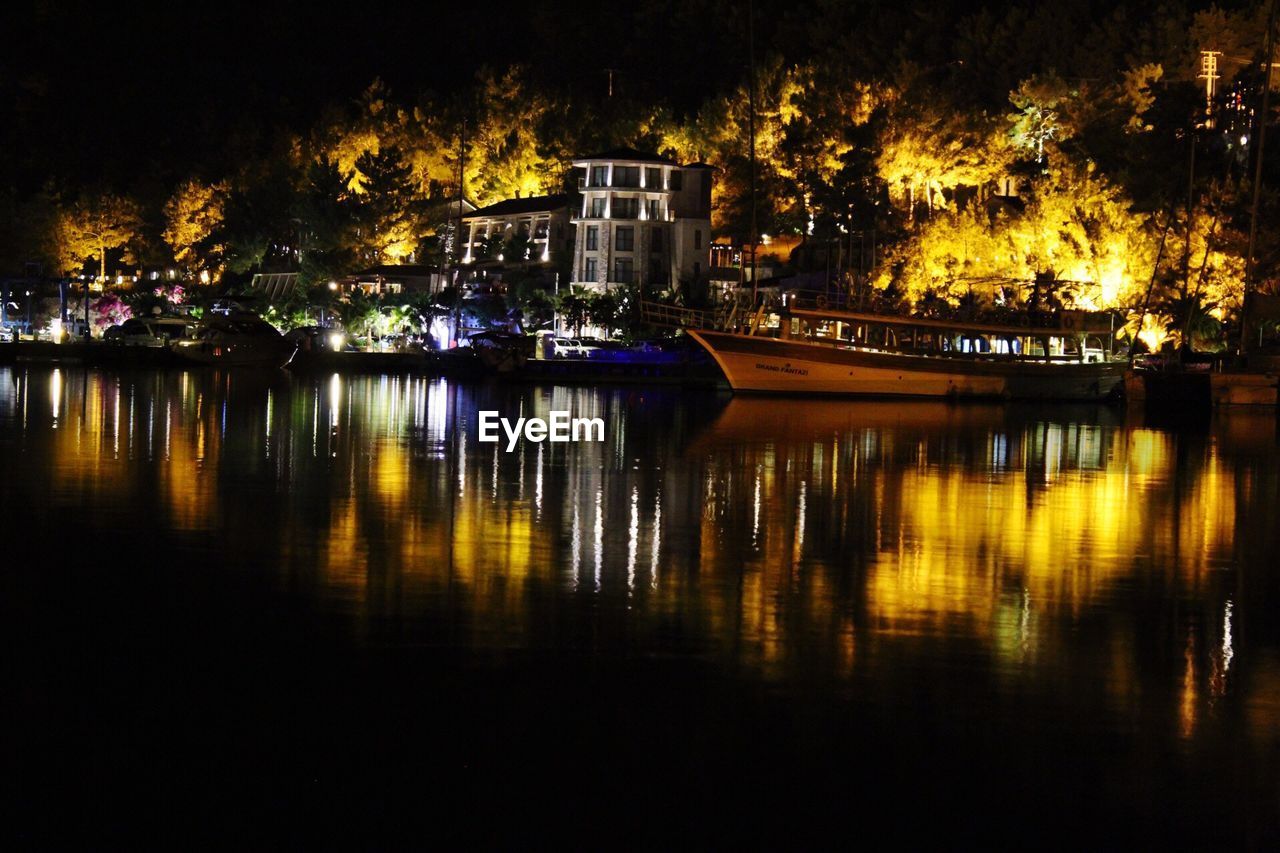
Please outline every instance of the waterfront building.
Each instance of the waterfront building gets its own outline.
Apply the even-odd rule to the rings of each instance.
[[[472,211],[462,217],[464,241],[462,247],[464,265],[512,265],[516,264],[549,265],[572,244],[570,196],[566,194],[509,199]],[[509,257],[514,249],[522,257]]]
[[[582,200],[573,220],[576,226],[571,282],[596,291],[631,284],[658,289],[681,288],[687,295],[704,290],[710,268],[712,167],[702,164],[682,165],[675,161],[631,148],[619,148],[575,159],[573,166],[582,171],[578,181]]]
[[[340,288],[344,293],[352,293],[358,290],[368,296],[414,292],[436,293],[443,287],[443,280],[438,266],[425,264],[384,264],[368,268],[345,278],[339,282]]]

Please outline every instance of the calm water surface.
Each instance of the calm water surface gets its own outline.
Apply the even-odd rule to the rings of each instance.
[[[1280,842],[1280,472],[1275,415],[1242,414],[1159,424],[1119,409],[769,400],[663,390],[464,385],[416,377],[295,377],[206,372],[125,372],[0,367],[0,517],[6,657],[6,793],[27,817],[13,826],[26,841],[52,840],[86,821],[95,840],[294,839],[356,829],[367,838],[412,826],[420,846],[443,840],[531,843],[546,832],[593,845],[653,846],[856,840],[1125,845],[1156,842],[1265,848]],[[553,408],[606,419],[604,444],[478,444],[478,410],[546,417]]]

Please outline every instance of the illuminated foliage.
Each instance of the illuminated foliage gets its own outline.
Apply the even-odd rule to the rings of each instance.
[[[359,218],[358,233],[364,260],[374,263],[405,263],[411,261],[422,238],[418,203],[413,193],[405,191],[410,181],[411,172],[397,147],[387,146],[378,153],[365,153],[356,161],[357,170],[362,176],[362,190],[354,196]]]
[[[1089,168],[1068,163],[1051,169],[1045,179],[1037,184],[1021,211],[1015,203],[993,207],[973,203],[956,212],[935,216],[893,252],[892,261],[881,272],[881,286],[892,282],[914,301],[935,293],[955,303],[973,288],[993,301],[998,287],[1013,281],[1032,282],[1039,276],[1083,284],[1072,288],[1066,307],[1099,308],[1130,304],[1140,299],[1154,257],[1156,237],[1152,237],[1149,217],[1133,212],[1123,192]]]
[[[142,223],[139,208],[131,199],[111,194],[93,196],[85,196],[58,211],[56,227],[56,239],[58,266],[63,273],[74,274],[90,262],[97,260],[99,278],[106,280],[106,257],[108,252],[122,250],[125,263],[131,262],[131,245],[139,238]]]
[[[570,154],[566,152],[549,152],[544,147],[542,124],[557,107],[549,98],[528,86],[525,69],[513,67],[500,74],[486,67],[477,74],[477,116],[467,133],[468,152],[465,170],[467,191],[481,206],[518,196],[526,197],[559,190]]]
[[[1129,69],[1124,72],[1120,89],[1120,102],[1127,106],[1130,112],[1126,127],[1131,132],[1140,132],[1152,130],[1153,126],[1146,121],[1145,115],[1155,102],[1155,96],[1150,87],[1163,77],[1163,68],[1157,64],[1146,64]]]
[[[133,309],[116,294],[112,293],[106,293],[91,302],[91,319],[93,328],[99,333],[110,327],[124,322],[133,316]]]
[[[1034,156],[1037,162],[1043,164],[1047,146],[1070,135],[1072,130],[1064,125],[1062,106],[1073,94],[1065,83],[1055,73],[1041,78],[1034,78],[1024,81],[1015,92],[1011,93],[1010,99],[1015,111],[1009,118],[1012,124],[1010,131],[1015,147],[1021,151]]]
[[[959,187],[980,187],[993,183],[1006,173],[1013,160],[1012,147],[1000,121],[984,114],[973,115],[946,110],[940,101],[926,103],[896,103],[878,138],[877,172],[890,189],[891,197],[899,199],[914,219],[916,205],[923,205],[926,212],[945,207]]]
[[[299,261],[300,279],[304,285],[322,284],[353,272],[359,261],[357,250],[360,241],[357,203],[346,178],[338,165],[326,159],[317,158],[308,167],[292,212],[300,233],[301,249]]]
[[[211,270],[213,279],[218,277],[225,248],[219,240],[221,227],[224,221],[228,185],[224,182],[209,185],[193,179],[182,184],[166,204],[164,210],[166,225],[163,235],[165,243],[170,247],[175,261],[193,275],[202,270]]]

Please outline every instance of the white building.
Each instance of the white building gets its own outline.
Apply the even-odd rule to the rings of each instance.
[[[712,168],[702,164],[682,165],[668,159],[627,148],[620,148],[577,159],[572,165],[584,171],[579,181],[583,204],[572,221],[577,225],[571,278],[574,284],[596,289],[634,283],[664,290],[674,285],[688,291],[704,285],[710,269]]]
[[[566,195],[552,195],[505,200],[471,212],[463,216],[463,265],[487,261],[515,265],[527,262],[533,264],[548,264],[570,245],[570,197]],[[503,244],[514,236],[524,237],[524,258],[505,257]]]

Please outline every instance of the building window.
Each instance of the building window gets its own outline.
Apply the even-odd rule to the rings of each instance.
[[[645,187],[651,189],[662,189],[661,174],[661,170],[657,168],[646,168],[645,173]]]
[[[629,258],[619,258],[615,260],[615,270],[614,281],[621,283],[631,283],[633,275],[633,261]]]
[[[639,187],[639,179],[640,171],[639,167],[633,166],[615,166],[613,172],[613,186],[618,187]]]
[[[618,227],[616,233],[616,240],[615,247],[617,251],[634,251],[634,227]]]
[[[657,199],[650,199],[645,201],[646,211],[646,218],[651,221],[657,221],[660,217],[660,201]]]
[[[605,216],[606,198],[601,196],[591,198],[589,218],[602,218]]]
[[[596,187],[603,187],[608,185],[608,166],[593,166],[591,169],[589,186]]]
[[[651,251],[655,253],[659,253],[663,251],[663,232],[661,228],[655,227],[651,229]]]
[[[534,236],[535,239],[546,239],[548,236],[550,223],[545,220],[539,222],[535,225]]]
[[[584,265],[584,281],[593,282],[598,280],[597,258],[586,258]]]
[[[669,178],[669,189],[673,191],[678,191],[682,190],[682,172],[673,168],[670,173]]]
[[[587,226],[585,248],[589,251],[594,251],[598,249],[599,226]]]
[[[639,199],[633,197],[629,198],[623,198],[615,197],[612,204],[611,213],[612,218],[621,219],[634,219],[638,217]]]
[[[702,234],[700,229],[695,229],[694,234],[694,249],[699,251],[702,247]]]

